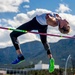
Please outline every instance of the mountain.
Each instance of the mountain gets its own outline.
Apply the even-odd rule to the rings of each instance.
[[[57,41],[59,42],[52,43],[48,43],[50,44],[50,48],[52,53],[55,60],[55,63],[60,65],[62,67],[66,66],[65,65],[66,60],[69,55],[71,55],[74,59],[75,55],[75,49],[74,51],[75,47],[75,40],[73,39],[63,39],[61,40]],[[50,63],[48,62],[49,60],[47,57],[46,51],[45,51],[43,46],[41,42],[37,41],[31,41],[33,42],[29,42],[21,44],[21,48],[23,52],[23,54],[25,57],[25,63],[24,61],[21,65],[22,67],[24,63],[24,65],[34,63],[35,64],[42,60],[43,63]],[[0,64],[2,67],[2,64],[10,64],[17,56],[15,49],[12,45],[11,47],[1,48],[0,51]]]

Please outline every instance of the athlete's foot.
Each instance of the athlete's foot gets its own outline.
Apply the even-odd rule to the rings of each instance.
[[[54,68],[55,62],[53,58],[50,58],[49,63],[49,71],[51,74],[54,70]]]
[[[23,57],[18,57],[11,63],[14,64],[18,64],[24,61],[24,57],[22,56]]]

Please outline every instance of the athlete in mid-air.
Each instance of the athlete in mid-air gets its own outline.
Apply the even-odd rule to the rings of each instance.
[[[34,30],[38,30],[39,33],[47,33],[48,26],[50,26],[54,27],[58,26],[58,30],[62,33],[64,34],[68,34],[70,30],[70,27],[68,21],[66,19],[62,19],[58,14],[52,13],[45,13],[41,15],[36,15],[33,19],[28,22],[23,24],[19,27],[17,29],[25,30],[29,31]],[[12,62],[12,64],[16,64],[24,60],[25,59],[23,55],[20,47],[19,42],[17,38],[23,34],[25,34],[25,33],[13,31],[14,32],[10,33],[10,36],[14,46],[16,50],[18,56],[17,59]],[[47,41],[47,36],[45,35],[40,35],[40,38],[42,43],[44,47],[47,52],[47,54],[49,59],[53,58],[52,55],[49,45]],[[51,64],[50,65],[51,67]]]

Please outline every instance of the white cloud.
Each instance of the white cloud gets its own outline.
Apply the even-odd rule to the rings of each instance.
[[[14,18],[13,16],[13,20],[9,19],[6,21],[9,26],[12,27],[16,28],[22,24],[30,20],[27,14],[21,13],[19,14],[17,14]]]
[[[0,12],[18,12],[20,10],[18,9],[20,4],[24,2],[29,2],[29,0],[2,0],[4,1],[0,0]]]
[[[21,43],[32,41],[36,40],[40,41],[40,40],[37,36],[37,35],[30,33],[26,33],[28,34],[25,34],[19,37],[20,44]]]
[[[6,19],[0,20],[0,22],[3,21],[8,25],[6,26],[10,25],[11,27],[15,27],[15,28],[28,21],[33,18],[37,13],[38,15],[46,12],[51,12],[51,11],[44,9],[35,9],[37,10],[33,10],[26,13],[22,13],[18,14],[14,17],[13,16],[13,20],[9,19],[8,20]],[[3,47],[12,45],[12,43],[10,39],[9,35],[11,31],[7,31],[3,30],[2,32],[0,29],[0,47]],[[59,15],[65,19],[67,19],[70,23],[72,31],[69,36],[72,35],[74,35],[75,25],[75,15],[73,15],[65,13],[59,13]],[[19,37],[19,39],[20,43],[24,43],[24,42],[36,40],[40,40],[38,36],[38,35],[28,33],[24,35]],[[58,34],[63,35],[58,31],[58,27],[53,27],[49,26],[48,31],[48,33],[53,34]],[[51,42],[55,42],[59,40],[60,39],[64,39],[62,38],[48,36],[48,41]],[[7,43],[6,45],[4,44]],[[1,26],[3,26],[2,24]]]
[[[60,4],[58,9],[56,9],[56,12],[62,12],[60,13],[69,12],[72,10],[67,6],[69,5],[61,4]]]
[[[8,46],[8,42],[10,41],[9,31],[1,30],[0,31],[0,47],[4,47]]]
[[[30,8],[30,6],[28,5],[26,5],[22,7],[26,8]]]
[[[37,10],[33,10],[26,13],[28,14],[23,13],[17,14],[15,17],[14,16],[12,21],[11,19],[7,20],[7,22],[10,26],[11,24],[11,27],[17,27],[22,24],[25,23],[30,20],[35,16],[38,14],[38,15],[46,12],[52,12],[45,9],[35,9]]]

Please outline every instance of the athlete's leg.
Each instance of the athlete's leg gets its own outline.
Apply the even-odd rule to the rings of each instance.
[[[21,35],[26,33],[20,32],[12,31],[14,32],[10,33],[10,36],[14,46],[17,52],[17,54],[18,54],[22,53],[20,49],[20,47],[18,39],[18,37]],[[17,29],[26,30],[30,31],[31,30],[31,26],[29,26],[29,23],[25,23],[27,24],[24,24],[17,28]]]
[[[24,58],[19,44],[18,37],[23,34],[26,34],[22,32],[18,32],[14,31],[11,33],[10,32],[10,36],[14,46],[18,55],[18,58],[21,60],[25,59]],[[18,29],[31,31],[34,27],[33,24],[33,20],[30,21],[24,24],[17,28]]]
[[[41,40],[45,49],[47,52],[48,57],[51,58],[52,56],[50,49],[50,47],[48,43],[47,42],[47,36],[45,35],[40,35]],[[48,26],[44,27],[40,30],[37,30],[41,33],[47,33],[47,27]]]
[[[54,60],[51,53],[49,45],[47,42],[47,36],[45,35],[40,35],[40,37],[45,49],[47,52],[47,54],[49,58],[49,71],[51,74],[54,70]],[[41,33],[47,33],[47,28],[48,27],[44,28],[41,30],[38,31]]]
[[[17,28],[18,29],[30,31],[34,29],[37,30],[39,27],[38,21],[37,23],[35,16],[32,20],[24,24]],[[17,54],[18,54],[22,53],[20,49],[20,47],[18,39],[17,38],[21,35],[26,33],[13,31],[10,35],[12,41],[15,48],[17,52]]]

